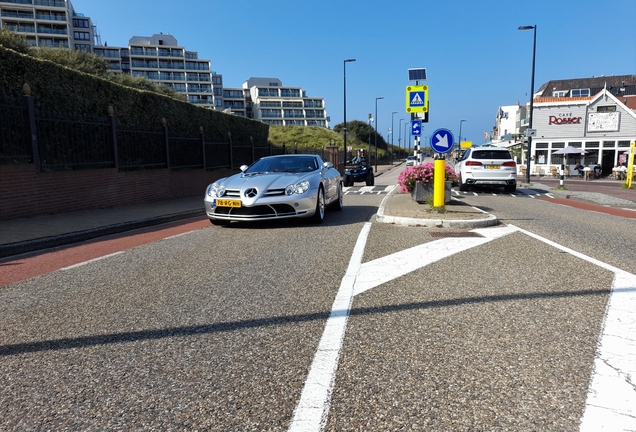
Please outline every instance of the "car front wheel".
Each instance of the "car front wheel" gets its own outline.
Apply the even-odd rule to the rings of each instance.
[[[333,204],[333,208],[338,211],[342,210],[344,206],[344,196],[343,187],[342,183],[339,183],[338,188],[338,195],[337,199]]]
[[[325,209],[325,199],[324,190],[321,184],[319,188],[318,193],[315,212],[311,219],[312,223],[320,224],[324,221]]]

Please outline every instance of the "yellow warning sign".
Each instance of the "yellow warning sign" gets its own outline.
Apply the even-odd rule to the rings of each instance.
[[[421,86],[406,86],[406,112],[409,113],[424,112],[428,112],[428,85]]]

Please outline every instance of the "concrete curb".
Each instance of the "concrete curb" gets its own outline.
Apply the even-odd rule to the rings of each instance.
[[[149,218],[141,220],[135,220],[97,228],[42,238],[21,242],[0,245],[0,258],[4,258],[20,254],[27,253],[89,240],[96,238],[142,228],[189,218],[205,216],[205,212],[203,208],[200,210],[194,210],[168,215]]]
[[[471,207],[487,216],[481,219],[445,219],[441,218],[431,219],[402,217],[385,215],[384,212],[386,202],[398,187],[396,185],[385,197],[379,207],[376,217],[377,222],[407,226],[434,227],[459,228],[469,227],[474,228],[482,228],[499,224],[497,217],[482,210],[476,207]]]

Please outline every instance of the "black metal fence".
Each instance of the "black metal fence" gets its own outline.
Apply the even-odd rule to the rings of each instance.
[[[268,143],[256,143],[251,137],[249,142],[234,141],[228,131],[227,141],[219,142],[207,141],[203,131],[194,136],[171,134],[165,123],[155,128],[128,127],[117,123],[116,119],[112,114],[101,118],[90,118],[79,116],[72,118],[67,114],[37,111],[31,97],[13,98],[4,95],[0,100],[0,165],[33,163],[37,172],[102,168],[116,168],[121,171],[155,169],[159,168],[178,169],[208,169],[235,168],[252,162],[263,156],[286,153],[287,147],[275,148]],[[296,149],[292,152],[310,152],[325,155],[324,149],[316,151]]]

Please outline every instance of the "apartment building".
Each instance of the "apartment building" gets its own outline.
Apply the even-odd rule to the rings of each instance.
[[[328,120],[325,107],[324,98],[307,96],[305,91],[300,87],[283,86],[281,80],[277,78],[257,78],[253,77],[244,82],[243,87],[247,109],[252,111],[253,119],[272,125],[299,126],[315,126],[328,127]]]
[[[213,85],[217,86],[217,94],[221,95],[222,83],[222,76],[217,76],[214,80],[209,60],[199,59],[197,52],[187,50],[179,44],[174,36],[167,34],[159,33],[149,37],[143,36],[134,36],[129,41],[128,47],[99,46],[94,48],[94,53],[103,57],[108,61],[110,70],[116,73],[125,73],[137,77],[143,77],[163,85],[185,95],[191,103],[208,108],[215,108]],[[216,103],[219,107],[223,104],[219,99]]]
[[[254,119],[272,125],[329,127],[329,120],[326,114],[324,98],[308,97],[302,88],[284,86],[278,78],[250,78],[239,88],[223,88],[223,75],[212,72],[210,60],[200,59],[197,52],[188,50],[179,44],[173,35],[160,33],[149,36],[133,36],[126,47],[102,45],[99,33],[89,17],[77,12],[69,0],[0,0],[0,26],[25,35],[30,45],[75,49],[94,53],[107,59],[111,72],[143,77],[186,95],[188,101],[196,105]]]
[[[86,17],[80,13],[76,12],[69,0],[6,0],[0,2],[0,27],[6,28],[26,36],[27,42],[33,46],[41,46],[73,49],[91,52],[94,45],[99,42],[99,36],[90,18]]]

